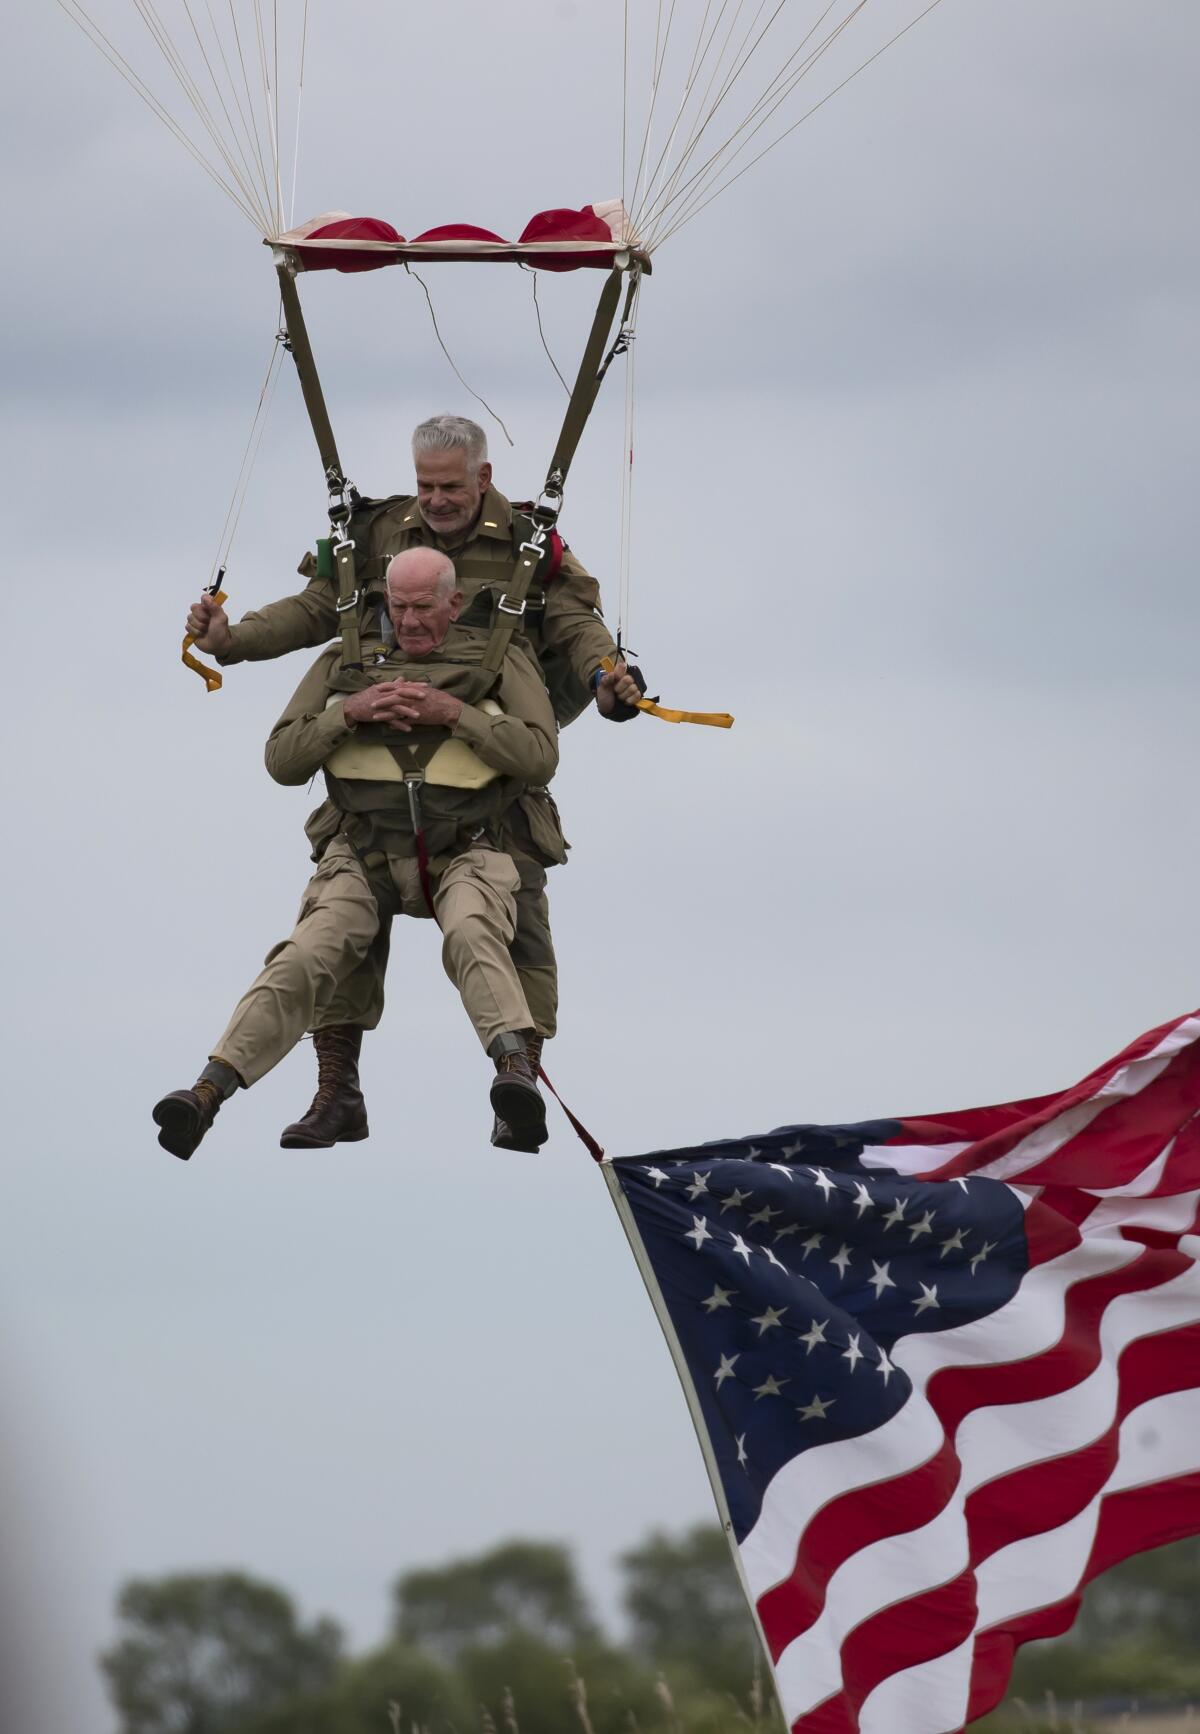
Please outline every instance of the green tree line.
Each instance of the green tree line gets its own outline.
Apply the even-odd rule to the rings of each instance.
[[[704,1524],[675,1537],[656,1531],[618,1561],[629,1636],[619,1643],[600,1628],[565,1546],[517,1539],[477,1556],[404,1573],[392,1585],[388,1639],[376,1649],[350,1655],[340,1626],[325,1616],[305,1625],[286,1591],[235,1571],[131,1580],[118,1593],[118,1636],[99,1660],[122,1734],[570,1734],[722,1734],[742,1728],[780,1734],[784,1726],[764,1676],[757,1640],[720,1530]],[[1200,1698],[1200,1541],[1188,1541],[1127,1562],[1089,1589],[1071,1634],[1021,1651],[1007,1704],[977,1726],[991,1734],[1030,1734],[1041,1728],[1091,1725],[1028,1706],[1119,1698]]]

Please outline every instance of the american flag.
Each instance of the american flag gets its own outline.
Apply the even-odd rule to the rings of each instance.
[[[1089,1579],[1130,1554],[1200,1530],[1200,1012],[1151,1031],[1073,1088],[1051,1096],[965,1112],[837,1126],[792,1125],[763,1136],[604,1162],[604,1171],[681,1376],[723,1519],[773,1667],[785,1718],[797,1734],[953,1734],[1003,1697],[1017,1645],[1066,1630]]]

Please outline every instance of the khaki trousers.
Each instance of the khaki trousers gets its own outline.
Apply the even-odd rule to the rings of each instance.
[[[248,1087],[272,1069],[310,1029],[330,1022],[323,1014],[345,980],[352,978],[396,913],[429,918],[414,858],[389,858],[385,866],[369,875],[347,842],[338,838],[329,846],[305,891],[293,935],[269,952],[262,972],[242,999],[209,1058],[226,1062]],[[509,952],[514,932],[519,875],[510,855],[480,845],[455,856],[433,884],[433,899],[443,937],[442,959],[485,1050],[499,1033],[531,1028],[532,1017]]]
[[[533,861],[521,859],[517,863],[521,883],[516,898],[516,929],[509,950],[529,1009],[531,1026],[543,1037],[550,1040],[556,1034],[558,994],[557,962],[551,934],[545,870]],[[312,1028],[319,1029],[352,1024],[371,1031],[378,1026],[384,1009],[384,984],[389,955],[390,923],[384,922],[364,956],[340,979]]]

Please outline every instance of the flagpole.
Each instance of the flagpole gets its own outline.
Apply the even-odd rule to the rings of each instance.
[[[684,1394],[692,1424],[705,1464],[724,1535],[729,1546],[735,1570],[750,1613],[770,1679],[775,1682],[775,1672],[770,1652],[743,1565],[719,1470],[704,1421],[701,1407],[679,1339],[644,1245],[632,1210],[616,1175],[612,1158],[606,1157],[598,1164],[663,1334]]]

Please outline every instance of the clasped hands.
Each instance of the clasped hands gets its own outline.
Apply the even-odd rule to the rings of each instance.
[[[401,732],[410,732],[415,724],[454,727],[462,714],[463,701],[446,691],[423,682],[395,679],[374,684],[350,695],[343,702],[343,718],[349,724],[379,724]]]

